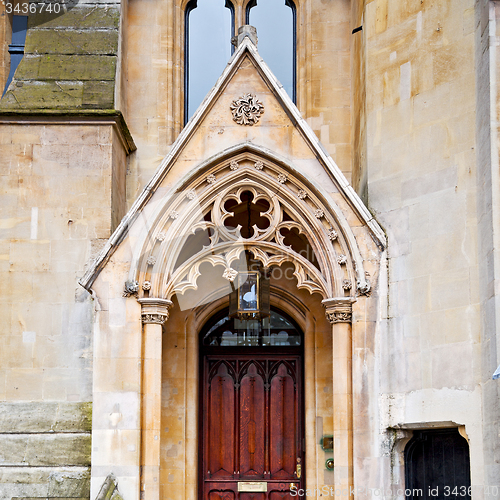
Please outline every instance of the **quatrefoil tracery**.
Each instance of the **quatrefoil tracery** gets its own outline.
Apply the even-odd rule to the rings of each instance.
[[[219,227],[222,234],[229,240],[238,240],[242,238],[249,241],[254,241],[267,240],[272,233],[275,226],[279,223],[280,211],[280,207],[277,198],[269,193],[264,192],[251,185],[245,185],[233,192],[227,192],[216,199],[213,209],[213,222]],[[250,227],[245,227],[241,224],[231,225],[231,222],[238,220],[234,210],[245,205],[254,205],[253,211],[258,213],[257,219],[266,219],[268,222],[268,226],[264,228],[259,227],[258,223],[249,224]],[[262,211],[258,210],[259,205],[268,206],[268,210]],[[253,223],[256,216],[250,213],[250,221]],[[233,202],[232,212],[226,208]],[[251,206],[247,207],[251,210]],[[250,198],[250,204],[248,202]]]

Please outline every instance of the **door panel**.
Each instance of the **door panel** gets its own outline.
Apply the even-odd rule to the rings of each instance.
[[[227,366],[221,363],[217,372],[210,382],[210,410],[209,441],[211,445],[207,451],[209,459],[208,462],[212,477],[217,478],[232,478],[234,469],[234,429],[235,417],[234,394],[234,381],[227,371]]]
[[[253,363],[249,366],[247,374],[241,380],[239,409],[240,413],[239,424],[239,443],[240,447],[239,464],[240,477],[247,477],[250,479],[257,477],[263,477],[264,472],[265,440],[264,424],[265,420],[265,394],[264,381],[261,375],[257,373],[256,365]]]
[[[298,488],[303,488],[303,477],[299,480],[296,474],[297,463],[303,464],[302,379],[300,355],[273,353],[233,354],[206,354],[203,359],[202,403],[203,413],[203,423],[201,439],[202,452],[200,478],[200,491],[202,500],[286,500],[290,498],[290,483],[295,483]],[[263,487],[266,491],[238,491],[238,483],[241,490]]]
[[[276,375],[272,376],[270,394],[270,470],[272,479],[283,479],[292,478],[294,474],[296,465],[296,459],[297,439],[295,425],[295,417],[294,412],[290,410],[296,406],[294,385],[292,377],[287,372],[287,368],[284,363],[280,363]]]
[[[208,494],[208,499],[211,500],[234,500],[235,496],[233,491],[231,490],[210,490]]]

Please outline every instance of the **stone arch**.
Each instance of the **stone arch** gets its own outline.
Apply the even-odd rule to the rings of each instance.
[[[321,295],[323,300],[335,297],[354,298],[358,295],[369,293],[370,285],[366,279],[361,255],[353,232],[346,218],[330,196],[303,175],[288,161],[256,145],[245,144],[227,150],[204,162],[170,190],[170,194],[161,198],[156,194],[155,211],[149,215],[130,269],[129,281],[139,284],[139,298],[155,297],[170,300],[174,294],[181,294],[190,289],[196,289],[201,266],[205,261],[221,268],[221,273],[230,277],[232,263],[240,257],[243,251],[248,250],[266,266],[280,266],[285,262],[291,262],[295,267],[294,273],[299,287]],[[230,230],[223,224],[229,215],[223,204],[229,199],[240,201],[243,191],[250,192],[255,199],[265,199],[270,207],[267,213],[261,215],[269,220],[269,226],[264,230],[254,227],[254,235],[243,239],[237,228]],[[281,230],[295,230],[307,239],[318,262],[318,268],[285,242]],[[201,229],[210,233],[210,243],[178,266],[179,256],[188,237]]]

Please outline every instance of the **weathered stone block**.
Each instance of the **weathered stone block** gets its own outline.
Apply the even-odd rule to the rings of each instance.
[[[119,9],[107,7],[97,8],[94,6],[79,8],[77,7],[66,12],[62,15],[56,17],[52,14],[45,12],[34,15],[30,15],[28,19],[28,28],[38,27],[47,28],[72,28],[76,29],[107,28],[111,28],[118,29],[120,16]]]
[[[91,434],[4,434],[0,440],[0,459],[3,465],[10,466],[65,466],[69,465],[90,466],[91,446]]]
[[[71,81],[88,80],[114,80],[116,69],[117,56],[93,55],[27,55],[21,62],[15,74],[17,80],[67,80]]]
[[[81,432],[91,432],[92,407],[92,403],[83,403],[61,402],[57,403],[47,402],[0,402],[0,433],[31,433],[54,432],[68,432],[72,433]]]
[[[86,81],[83,85],[82,107],[88,109],[112,109],[114,106],[114,96],[115,86],[113,81]]]
[[[32,30],[26,40],[25,54],[116,54],[118,49],[118,30],[106,31],[86,30],[82,31],[68,30]]]
[[[0,500],[11,500],[11,498],[35,498],[39,500],[42,498],[57,498],[61,500],[64,498],[71,498],[74,500],[79,498],[88,500],[90,493],[90,469],[81,467],[59,467],[55,468],[35,467],[0,467]]]
[[[37,81],[23,81],[21,86],[11,86],[9,91],[5,95],[1,102],[0,108],[5,109],[33,108],[38,109],[59,109],[80,108],[82,105],[84,83],[80,82],[44,82]]]

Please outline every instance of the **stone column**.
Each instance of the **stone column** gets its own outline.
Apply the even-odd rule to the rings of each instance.
[[[137,299],[142,307],[141,315],[143,325],[142,348],[141,432],[141,500],[160,500],[160,442],[161,407],[162,367],[162,326],[169,316],[169,310],[172,305],[170,300],[154,298]]]
[[[327,299],[323,301],[327,318],[332,325],[333,353],[333,392],[334,464],[334,473],[335,489],[343,489],[342,497],[350,496],[351,487],[353,487],[353,427],[352,404],[352,305],[353,299],[347,297]]]

